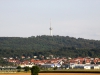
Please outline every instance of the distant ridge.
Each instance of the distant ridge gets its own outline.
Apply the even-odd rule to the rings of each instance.
[[[6,57],[11,56],[20,56],[22,55],[27,56],[31,56],[31,57],[35,55],[40,56],[38,55],[43,55],[48,56],[50,54],[54,54],[52,55],[63,57],[61,56],[70,57],[68,56],[72,57],[76,57],[80,56],[84,57],[87,56],[96,57],[100,57],[100,41],[96,40],[92,40],[80,38],[77,38],[77,39],[73,37],[65,36],[51,36],[43,35],[41,36],[36,36],[36,37],[34,36],[26,38],[20,37],[0,37],[0,55],[1,57],[8,56]]]
[[[54,37],[51,36],[44,35],[40,36],[36,36],[36,37],[34,36],[26,38],[22,37],[0,37],[0,49],[12,49],[19,50],[17,49],[27,50],[25,49],[31,50],[35,50],[33,49],[38,50],[50,50],[52,46],[52,49],[58,49],[62,47],[70,47],[79,48],[88,49],[86,48],[90,49],[95,48],[100,48],[100,41],[96,40],[92,40],[80,38],[77,39],[73,37],[65,36],[60,36],[56,35],[58,36],[52,36]]]

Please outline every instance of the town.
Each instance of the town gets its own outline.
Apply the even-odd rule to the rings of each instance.
[[[72,57],[65,58],[67,57],[58,58],[60,57],[55,58],[54,55],[48,55],[48,57],[41,56],[41,59],[38,59],[38,56],[34,56],[34,58],[33,58],[22,56],[21,57],[22,60],[16,58],[15,60],[13,57],[7,58],[2,58],[5,60],[11,63],[13,63],[13,68],[15,65],[16,69],[19,65],[21,68],[27,67],[31,68],[32,66],[37,65],[42,69],[46,70],[44,69],[50,69],[51,67],[51,69],[56,67],[58,69],[100,69],[100,58],[96,58],[86,57],[82,58],[84,57],[70,58]],[[44,59],[45,58],[47,59]]]

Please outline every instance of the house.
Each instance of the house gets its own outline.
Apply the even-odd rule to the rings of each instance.
[[[31,65],[18,65],[22,68],[27,67],[31,67],[30,68],[34,66],[34,64],[29,64]]]
[[[72,69],[75,68],[76,65],[73,63],[72,63],[68,66]]]
[[[91,60],[90,59],[86,59],[85,64],[91,64]]]
[[[44,64],[40,66],[43,68],[52,68],[56,66],[53,64]]]
[[[84,64],[76,64],[75,67],[77,69],[84,69]]]
[[[25,59],[25,56],[21,56],[22,59]]]
[[[44,64],[40,66],[46,68],[51,68],[58,67],[58,68],[62,66],[59,64]]]
[[[90,64],[86,64],[88,65],[84,65],[84,69],[91,69],[92,65]]]
[[[30,62],[37,65],[43,65],[45,62],[45,60],[39,60],[31,59]]]
[[[94,65],[94,69],[100,69],[100,67],[98,65]]]
[[[16,73],[17,71],[16,67],[17,69],[17,67],[10,66],[6,66],[2,67],[0,65],[0,73]]]

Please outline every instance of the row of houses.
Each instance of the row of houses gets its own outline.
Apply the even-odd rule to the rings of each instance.
[[[66,68],[73,68],[71,69],[76,68],[91,69],[95,69],[100,69],[99,67],[98,68],[96,67],[99,66],[100,63],[100,58],[92,58],[88,57],[82,58],[83,57],[73,58],[66,58],[64,57],[62,58],[58,59],[60,58],[56,59],[46,59],[42,60],[36,59],[25,60],[21,62],[20,60],[10,59],[7,61],[15,64],[17,64],[17,66],[20,65],[22,67],[28,66],[31,67],[35,65],[39,65],[47,67],[49,66],[50,68],[50,66],[53,67],[57,66],[58,67],[62,67],[62,66]]]
[[[100,65],[94,64],[70,64],[70,68],[73,69],[100,69]]]
[[[70,68],[75,69],[73,68],[78,69],[100,69],[100,58],[93,58],[87,57],[83,58],[81,57],[77,57],[79,58],[74,58],[68,61],[71,63],[69,64]]]
[[[17,71],[17,67],[13,66],[3,66],[5,67],[0,66],[0,73],[16,73]]]

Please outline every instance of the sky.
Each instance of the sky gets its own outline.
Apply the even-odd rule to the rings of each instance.
[[[100,4],[100,0],[0,0],[0,37],[28,37],[42,35],[50,35],[50,29],[49,31],[50,25],[50,18],[51,20],[51,25],[53,29],[52,32],[53,35],[65,36],[69,36],[71,37],[89,39],[100,40]]]

